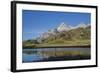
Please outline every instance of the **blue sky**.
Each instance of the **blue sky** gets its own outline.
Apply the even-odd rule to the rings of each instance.
[[[81,23],[90,24],[91,20],[91,14],[89,13],[83,13],[69,12],[61,12],[47,11],[42,11],[28,10],[23,10],[22,14],[22,18],[23,32],[23,40],[33,39],[40,36],[41,33],[42,35],[42,33],[47,31],[51,29],[57,28],[62,22],[66,23],[66,24],[71,26],[75,26]]]

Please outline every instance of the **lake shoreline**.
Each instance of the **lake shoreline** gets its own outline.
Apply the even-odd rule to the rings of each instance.
[[[73,45],[69,46],[71,45],[66,45],[62,46],[58,45],[55,46],[55,45],[51,46],[34,46],[36,47],[32,46],[23,46],[23,49],[28,49],[28,48],[32,49],[37,48],[73,48],[71,47],[78,48],[90,48],[92,46],[88,45],[81,45],[83,46],[77,45],[75,45],[71,46]]]

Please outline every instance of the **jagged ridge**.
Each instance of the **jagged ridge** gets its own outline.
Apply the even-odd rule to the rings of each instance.
[[[90,25],[82,24],[80,24],[74,27],[64,24],[66,23],[61,23],[61,24],[58,28],[54,29],[51,31],[46,32],[42,34],[42,35],[38,40],[38,42],[47,42],[60,39],[64,40],[68,40],[79,39],[90,39],[90,27],[91,29]]]

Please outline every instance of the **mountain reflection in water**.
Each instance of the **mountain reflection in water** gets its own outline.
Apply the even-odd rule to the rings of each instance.
[[[32,49],[23,49],[22,58],[23,63],[33,62],[37,62],[50,61],[60,61],[67,60],[65,61],[70,60],[79,60],[90,59],[91,57],[90,52],[91,54],[90,49],[91,48],[35,48],[37,49],[34,48]]]

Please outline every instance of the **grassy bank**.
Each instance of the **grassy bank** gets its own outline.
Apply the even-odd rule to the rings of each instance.
[[[68,41],[56,40],[57,41],[52,41],[47,43],[35,44],[34,43],[28,44],[23,44],[23,48],[56,48],[69,47],[67,48],[74,47],[81,47],[85,48],[86,47],[90,47],[90,40],[80,40]]]

